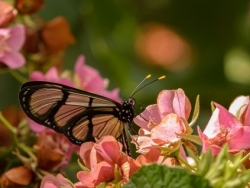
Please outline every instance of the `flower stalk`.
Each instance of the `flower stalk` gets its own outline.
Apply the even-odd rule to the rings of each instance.
[[[16,70],[9,69],[10,74],[18,81],[23,84],[24,83],[28,81],[28,79],[24,77]]]
[[[17,133],[17,129],[10,124],[7,119],[3,116],[2,112],[0,112],[0,120],[3,124],[10,132],[15,143],[18,143],[16,135]]]

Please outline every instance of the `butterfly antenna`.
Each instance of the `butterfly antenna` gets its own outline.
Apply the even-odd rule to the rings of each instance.
[[[135,96],[135,92],[136,93],[145,87],[153,83],[154,82],[165,78],[167,76],[162,76],[148,83],[141,87],[142,88],[137,89],[145,80],[151,77],[151,75],[146,76],[140,83],[139,83],[130,96],[131,98],[134,94]]]
[[[146,76],[136,87],[131,94],[130,97],[131,97],[138,91],[136,91],[139,86],[147,79],[151,77],[150,73],[149,75]]]
[[[138,113],[140,117],[144,120],[148,122],[150,121],[148,120],[142,116],[140,112],[134,107],[132,108],[136,111],[137,115]]]

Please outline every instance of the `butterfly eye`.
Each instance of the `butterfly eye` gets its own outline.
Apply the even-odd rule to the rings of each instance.
[[[130,97],[128,100],[129,104],[133,106],[134,106],[136,102],[134,98]]]

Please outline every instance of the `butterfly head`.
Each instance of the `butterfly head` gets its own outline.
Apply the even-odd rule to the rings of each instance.
[[[130,97],[127,101],[130,106],[133,107],[134,106],[136,102],[134,98]]]
[[[120,114],[122,121],[127,122],[125,123],[131,124],[134,116],[133,110],[133,106],[134,106],[136,102],[134,98],[130,97],[130,98],[122,103],[121,108],[122,108]]]

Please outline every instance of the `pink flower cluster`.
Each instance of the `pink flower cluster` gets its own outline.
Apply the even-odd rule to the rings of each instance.
[[[192,131],[191,127],[188,124],[188,119],[190,115],[191,105],[183,90],[180,89],[176,90],[164,90],[160,92],[157,99],[157,103],[149,106],[139,115],[134,120],[135,123],[141,127],[138,135],[133,136],[134,143],[138,146],[137,152],[142,153],[141,157],[145,161],[153,153],[154,158],[157,154],[159,156],[153,161],[155,162],[159,161],[163,154],[170,154],[176,151],[180,151],[180,155],[184,160],[186,157],[185,153],[182,147],[183,138],[192,140],[195,135],[191,135]],[[213,155],[217,155],[220,151],[223,145],[226,144],[229,146],[229,151],[233,153],[237,153],[240,151],[245,151],[245,155],[249,151],[250,147],[250,101],[249,96],[241,96],[235,99],[228,110],[216,103],[214,103],[215,107],[216,107],[203,133],[199,127],[198,128],[199,137],[202,143],[202,151],[205,152],[210,148],[212,151]],[[157,149],[162,152],[156,152]]]
[[[83,170],[77,173],[78,182],[74,184],[60,175],[56,177],[49,175],[45,176],[42,182],[41,188],[52,188],[61,186],[82,188],[95,187],[99,185],[108,186],[119,186],[125,184],[133,174],[143,165],[155,163],[171,166],[180,165],[178,157],[182,158],[182,162],[188,161],[182,145],[186,139],[192,137],[192,130],[187,122],[190,115],[191,105],[183,90],[179,89],[177,90],[164,90],[159,93],[156,104],[148,106],[141,114],[134,118],[134,122],[141,127],[138,135],[133,136],[132,141],[136,144],[138,148],[137,152],[142,153],[135,159],[134,159],[122,153],[122,146],[113,136],[106,136],[101,139],[96,141],[96,143],[92,142],[82,143],[79,155],[84,164],[82,167]],[[249,141],[250,127],[250,119],[249,112],[250,100],[249,96],[241,96],[235,99],[228,110],[214,102],[215,107],[216,107],[204,132],[198,127],[199,135],[203,145],[203,153],[212,148],[213,155],[217,155],[224,144],[228,144],[230,152],[237,153],[242,150],[247,152],[250,147]]]
[[[112,99],[118,102],[121,102],[121,100],[119,96],[119,90],[118,88],[114,89],[111,91],[107,91],[107,80],[102,78],[97,70],[85,64],[85,59],[83,55],[79,56],[76,62],[74,70],[75,74],[74,81],[75,82],[77,87],[81,89],[85,90],[89,92],[95,93]]]
[[[122,154],[122,146],[114,137],[110,136],[106,136],[101,139],[96,141],[96,143],[92,142],[87,142],[82,144],[81,146],[79,155],[83,162],[84,163],[83,170],[78,172],[77,175],[79,181],[73,185],[77,188],[91,188],[96,186],[102,183],[107,186],[110,185],[122,185],[127,182],[132,174],[137,171],[140,165],[137,161],[126,155]],[[72,187],[73,184],[66,180],[60,175],[53,177],[52,175],[48,175],[43,178],[43,180],[41,184],[41,188],[49,188],[63,186],[68,187]]]
[[[133,137],[134,142],[139,146],[137,152],[144,154],[152,152],[156,153],[155,152],[155,147],[170,154],[174,152],[179,149],[182,157],[185,158],[185,154],[181,145],[181,135],[190,134],[189,127],[188,128],[187,120],[189,117],[191,109],[191,105],[189,99],[185,95],[184,91],[180,89],[176,90],[164,90],[160,92],[157,99],[157,103],[149,106],[139,115],[134,119],[134,122],[141,127],[139,134]],[[161,158],[161,152],[158,152],[159,156],[157,157]]]

